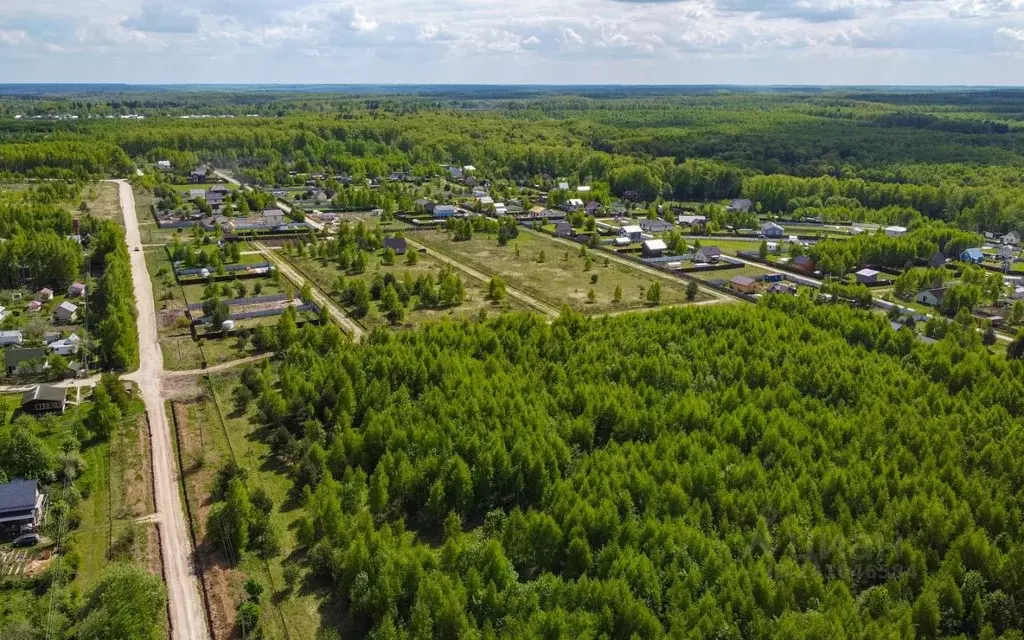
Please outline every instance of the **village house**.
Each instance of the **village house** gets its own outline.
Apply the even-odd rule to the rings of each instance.
[[[577,198],[570,198],[564,202],[562,207],[564,211],[570,212],[574,212],[584,207],[584,203],[581,199]]]
[[[885,227],[884,231],[886,236],[891,237],[901,237],[907,233],[907,227],[893,225]]]
[[[1006,245],[1018,245],[1021,241],[1021,237],[1019,233],[1014,230],[1002,236],[1000,239],[1001,242]]]
[[[285,214],[283,210],[275,208],[273,209],[266,209],[261,212],[262,221],[266,224],[271,225],[279,225],[285,223]]]
[[[933,307],[937,307],[941,305],[947,290],[945,287],[924,290],[918,293],[915,297],[915,301],[922,304]]]
[[[873,284],[878,282],[879,272],[868,268],[864,268],[855,273],[856,281],[861,284]]]
[[[391,248],[396,255],[402,255],[406,253],[407,249],[407,243],[405,238],[401,237],[390,237],[384,239],[383,244],[385,249]]]
[[[752,294],[757,292],[757,281],[751,278],[744,276],[735,276],[729,280],[729,287],[738,292],[746,294]]]
[[[27,305],[27,311],[31,313],[38,312],[42,308],[43,304],[40,300],[31,300]]]
[[[749,212],[753,206],[751,199],[732,199],[727,207],[727,211],[735,213],[740,212]]]
[[[166,160],[158,160],[156,163],[156,169],[163,171],[169,171],[172,169],[172,165],[170,161]]]
[[[432,213],[435,218],[448,218],[455,215],[455,206],[450,204],[435,204]]]
[[[563,221],[555,224],[554,233],[553,231],[554,236],[564,238],[570,238],[574,236],[573,228],[571,224]]]
[[[0,346],[10,346],[14,345],[16,346],[21,345],[24,339],[21,331],[14,330],[12,331],[0,331]]]
[[[0,530],[6,536],[17,535],[25,531],[34,530],[43,524],[45,509],[45,495],[40,492],[37,481],[15,478],[9,482],[0,484]]]
[[[208,173],[208,170],[204,167],[198,167],[190,173],[190,179],[192,183],[197,184],[206,182]]]
[[[416,211],[429,212],[433,209],[433,202],[429,199],[425,198],[420,198],[415,200],[413,204]]]
[[[618,236],[628,238],[630,242],[639,242],[642,240],[643,230],[639,225],[627,225],[620,228]]]
[[[67,389],[63,387],[57,387],[49,385],[37,385],[23,394],[21,404],[22,411],[35,414],[48,413],[58,413],[63,414],[66,408]]]
[[[807,273],[813,273],[816,268],[814,261],[808,256],[798,256],[793,259],[791,263],[793,267]]]
[[[39,301],[44,303],[49,301],[53,299],[54,293],[51,289],[47,288],[41,288],[36,294],[35,298]]]
[[[594,216],[598,214],[602,208],[600,203],[592,200],[587,202],[584,208],[584,210],[587,215]]]
[[[72,303],[64,301],[55,309],[55,315],[58,320],[62,322],[74,322],[77,317],[77,313],[78,307]]]
[[[647,233],[659,233],[673,230],[673,226],[671,223],[659,218],[660,219],[643,219],[639,221],[639,226]]]
[[[1017,251],[1015,247],[1008,245],[1003,245],[998,249],[997,254],[998,258],[1005,261],[1012,261],[1016,257]]]
[[[667,250],[667,246],[664,240],[658,239],[651,239],[643,242],[642,249],[642,255],[646,258],[661,257]]]
[[[761,234],[768,238],[782,238],[784,235],[784,228],[776,223],[770,221],[763,224],[761,228]]]
[[[710,263],[717,262],[720,258],[722,254],[720,249],[717,246],[711,245],[709,246],[702,247],[695,252],[693,261],[696,263]]]
[[[72,334],[68,337],[63,339],[59,339],[49,343],[47,348],[55,353],[62,356],[68,356],[75,355],[78,351],[80,339],[76,334]]]
[[[67,295],[71,297],[80,297],[84,295],[87,287],[83,284],[78,282],[75,282],[68,288]]]
[[[945,265],[947,260],[946,256],[940,251],[938,251],[930,258],[929,265],[932,267],[941,267]]]
[[[967,248],[960,255],[960,261],[976,264],[981,264],[984,260],[984,254],[981,248]]]
[[[46,360],[46,350],[43,348],[26,348],[22,349],[8,349],[4,351],[4,366],[8,375],[22,375],[41,372],[49,367],[48,362]]]

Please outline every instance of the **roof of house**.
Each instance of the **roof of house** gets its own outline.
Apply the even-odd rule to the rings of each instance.
[[[46,358],[46,348],[25,348],[23,349],[8,349],[4,351],[4,364],[6,368],[14,368],[27,361],[39,358]]]
[[[873,277],[879,275],[879,272],[868,268],[864,268],[856,272],[856,276],[857,275],[868,277]]]
[[[653,240],[648,240],[643,243],[644,249],[651,251],[663,251],[667,249],[667,245],[664,240],[660,239],[651,239]]]
[[[775,222],[769,221],[762,224],[762,230],[774,230],[776,229],[782,231],[783,227]]]
[[[38,485],[35,480],[16,479],[0,485],[0,512],[21,511],[32,509],[36,504]]]
[[[73,313],[77,311],[78,307],[72,303],[67,301],[63,301],[57,308],[59,310],[63,310],[69,313]]]
[[[636,234],[641,234],[643,230],[639,225],[627,225],[620,228],[620,232],[631,235]]]
[[[530,213],[535,215],[542,214],[546,211],[545,207],[537,205],[530,208],[529,211]]]
[[[587,185],[581,185],[577,187],[577,192],[587,192],[591,191],[591,186]]]
[[[731,283],[743,286],[749,286],[754,284],[757,282],[753,279],[745,276],[735,276],[729,280]]]
[[[971,259],[981,259],[985,256],[981,248],[969,248],[965,249],[962,255],[965,255]]]
[[[681,224],[690,225],[694,223],[702,223],[706,222],[706,216],[700,215],[680,215],[677,219],[678,223]]]
[[[494,204],[493,198],[489,196],[482,196],[477,198],[479,203],[482,205],[490,204]]]
[[[85,290],[85,286],[83,283],[75,282],[69,288],[69,290],[79,291],[83,291]]]
[[[398,249],[405,249],[407,246],[406,239],[402,237],[390,237],[384,239],[383,246],[387,248]]]
[[[582,199],[575,198],[571,198],[567,200],[567,203],[572,206],[577,206],[577,207],[585,205]]]
[[[54,294],[53,293],[52,289],[44,287],[44,288],[40,289],[37,293],[42,294],[47,294],[52,296]]]
[[[50,402],[65,402],[67,394],[67,387],[58,387],[50,385],[37,385],[23,394],[21,403],[23,406],[28,403],[36,400],[40,400]]]
[[[282,217],[285,215],[283,210],[276,208],[272,208],[274,209],[269,209],[263,210],[261,215],[264,217]]]
[[[598,209],[602,206],[601,205],[598,201],[590,200],[592,201],[587,202],[585,206],[586,210]]]
[[[444,212],[449,211],[454,212],[455,206],[451,204],[437,204],[434,208],[435,213],[439,212]]]
[[[885,231],[889,231],[899,233],[905,233],[907,230],[907,228],[902,226],[896,225],[893,225],[885,227]]]
[[[921,293],[929,293],[939,301],[942,301],[947,290],[946,286],[939,288],[929,289]]]
[[[721,251],[718,247],[714,245],[699,248],[699,252],[706,256],[717,256],[721,255]]]
[[[752,201],[749,199],[733,199],[728,206],[734,209],[749,209],[752,205]]]
[[[0,331],[0,338],[15,338],[21,339],[23,336],[22,332],[18,330],[13,330],[9,331]]]
[[[799,265],[809,265],[813,264],[813,260],[808,256],[802,255],[794,258],[792,263]]]

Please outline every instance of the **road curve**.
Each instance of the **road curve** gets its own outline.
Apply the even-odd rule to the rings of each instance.
[[[197,640],[211,638],[203,608],[194,561],[194,551],[183,514],[170,431],[161,389],[163,361],[157,334],[156,314],[151,283],[143,251],[134,251],[141,243],[133,193],[128,181],[117,180],[131,262],[138,316],[140,368],[124,378],[138,383],[150,424],[156,512],[161,539],[162,559],[167,586],[172,637],[177,640]]]

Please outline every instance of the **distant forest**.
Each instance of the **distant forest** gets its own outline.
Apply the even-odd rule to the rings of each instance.
[[[423,177],[438,173],[440,163],[473,164],[488,178],[526,183],[556,176],[584,183],[605,183],[611,197],[631,196],[644,201],[708,202],[742,196],[751,197],[763,213],[813,215],[886,221],[878,211],[891,206],[909,207],[925,218],[943,220],[970,231],[1003,231],[1024,228],[1024,192],[1022,188],[1024,91],[1007,89],[916,91],[851,89],[745,90],[741,88],[593,87],[571,88],[517,87],[395,87],[392,93],[370,94],[374,87],[197,90],[193,88],[80,88],[60,94],[25,87],[0,99],[0,169],[6,177],[87,178],[132,172],[135,164],[167,159],[182,167],[205,162],[238,170],[255,184],[281,184],[291,170],[374,178],[405,169]],[[145,120],[117,118],[128,114],[143,115]]]

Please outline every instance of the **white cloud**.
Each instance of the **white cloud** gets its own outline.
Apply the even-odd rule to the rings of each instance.
[[[0,77],[21,81],[238,82],[529,82],[788,83],[792,82],[1023,83],[1024,0],[524,0],[512,5],[492,0],[449,0],[443,3],[420,3],[409,0],[41,0],[0,0]],[[146,57],[173,50],[180,65]]]

